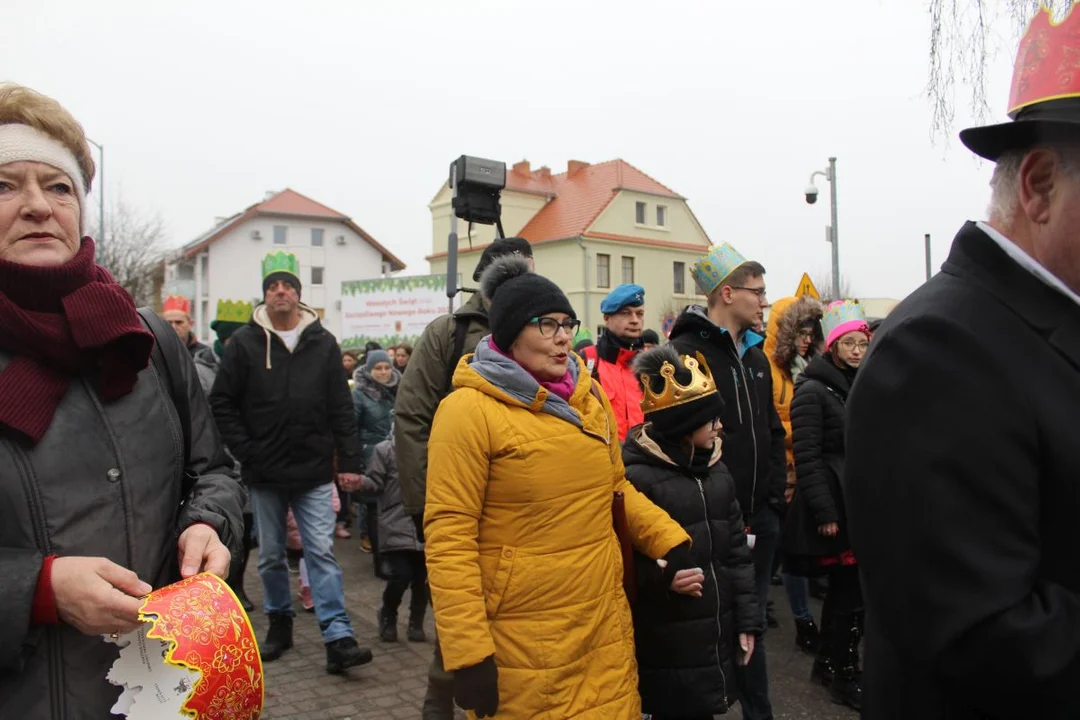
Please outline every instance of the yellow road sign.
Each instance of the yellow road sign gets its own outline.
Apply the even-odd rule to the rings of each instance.
[[[795,293],[796,297],[810,296],[820,300],[820,295],[808,274],[804,273]]]

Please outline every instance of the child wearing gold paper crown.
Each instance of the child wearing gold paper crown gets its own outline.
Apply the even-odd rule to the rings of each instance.
[[[638,596],[633,610],[642,710],[656,720],[706,718],[725,713],[737,697],[735,667],[746,663],[754,652],[755,638],[763,629],[754,581],[754,568],[733,478],[721,459],[720,419],[723,404],[704,359],[678,355],[670,345],[645,352],[635,360],[634,369],[645,389],[642,404],[646,423],[632,429],[622,451],[628,480],[683,527],[693,540],[692,553],[695,568],[678,572],[669,587],[657,563],[636,554]],[[674,590],[685,585],[697,590],[692,596],[680,595]]]

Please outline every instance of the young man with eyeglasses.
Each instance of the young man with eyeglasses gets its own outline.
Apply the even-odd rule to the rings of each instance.
[[[640,285],[624,284],[614,289],[601,303],[601,311],[604,315],[605,328],[596,345],[585,349],[582,356],[594,379],[599,382],[611,402],[617,423],[620,442],[624,441],[631,428],[644,422],[644,417],[640,405],[642,397],[640,382],[631,368],[632,361],[644,348],[642,337],[645,327],[645,291]]]
[[[773,560],[778,545],[786,475],[785,432],[773,403],[772,372],[762,348],[764,337],[752,329],[762,323],[767,302],[763,265],[747,260],[727,243],[714,248],[694,265],[693,274],[702,292],[708,296],[708,307],[690,306],[678,317],[669,339],[680,355],[704,354],[723,402],[723,459],[734,477],[738,500],[745,520],[755,566],[755,583],[763,619],[771,580]],[[772,720],[764,647],[759,649],[746,666],[736,669],[744,720]]]

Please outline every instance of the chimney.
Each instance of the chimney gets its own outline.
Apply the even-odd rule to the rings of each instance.
[[[551,177],[551,172],[550,168],[546,166],[543,166],[535,172],[536,177],[546,179]]]
[[[531,172],[530,168],[530,164],[528,160],[523,160],[512,165],[512,171],[519,174],[528,176]]]
[[[279,193],[276,191],[266,191],[265,195],[264,202],[269,200]]]
[[[580,170],[584,168],[589,167],[589,163],[583,161],[573,160],[568,161],[568,177],[573,175]]]

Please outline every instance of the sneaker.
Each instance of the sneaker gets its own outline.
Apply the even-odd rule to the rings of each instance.
[[[351,532],[346,528],[345,523],[341,522],[336,523],[335,536],[342,539],[348,539],[352,537]]]
[[[361,536],[360,543],[360,548],[363,552],[368,553],[373,553],[373,548],[369,537],[365,535]]]
[[[371,662],[373,657],[370,649],[359,647],[355,639],[351,637],[344,637],[326,644],[327,658],[326,672],[330,674],[341,674],[348,668],[365,665]]]
[[[301,591],[300,595],[302,608],[308,612],[314,612],[314,603],[310,586],[301,586]]]

